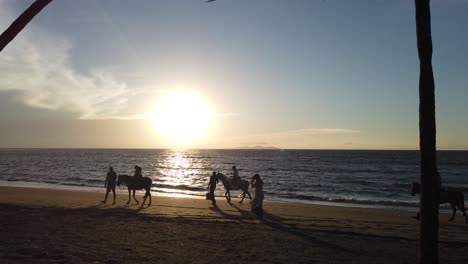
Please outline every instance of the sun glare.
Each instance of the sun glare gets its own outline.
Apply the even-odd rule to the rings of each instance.
[[[156,106],[152,116],[155,126],[163,138],[172,144],[191,144],[196,143],[204,138],[206,135],[210,126],[211,116],[208,106],[200,96],[187,92],[171,92],[161,97]]]

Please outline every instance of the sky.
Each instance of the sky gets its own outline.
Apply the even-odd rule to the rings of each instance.
[[[201,0],[141,0],[137,1],[109,0],[54,0],[0,54],[0,148],[225,148],[271,146],[286,149],[418,149],[418,90],[419,64],[417,55],[413,0],[364,0],[360,1],[334,0],[219,0],[208,4]],[[432,31],[434,50],[433,61],[436,89],[437,148],[453,150],[468,149],[468,103],[468,49],[468,35],[465,27],[468,23],[468,0],[432,0]],[[167,137],[159,130],[167,125],[152,117],[168,94],[187,93],[201,100],[210,120],[199,137],[182,142]],[[185,100],[175,100],[170,102],[173,107],[161,109],[176,127],[165,133],[182,130],[189,134],[198,131],[196,111],[185,105]],[[0,31],[4,29],[34,1],[0,0]],[[177,117],[184,116],[192,122],[175,119],[172,111],[179,111]]]

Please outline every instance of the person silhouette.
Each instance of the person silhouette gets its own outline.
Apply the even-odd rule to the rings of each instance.
[[[210,195],[212,203],[212,205],[216,205],[216,202],[214,192],[216,188],[216,184],[220,181],[219,180],[217,176],[216,172],[213,172],[211,177],[210,178],[208,186],[208,188]]]
[[[233,186],[239,186],[241,179],[240,177],[237,169],[236,166],[232,166],[233,172],[233,176],[231,182]]]
[[[113,195],[113,204],[115,204],[116,193],[115,192],[115,188],[117,176],[115,172],[112,167],[109,167],[109,172],[108,170],[104,186],[106,189],[105,199],[101,202],[106,203],[107,201],[107,199],[110,191],[112,191]]]
[[[139,187],[141,184],[142,176],[143,178],[142,173],[142,168],[137,165],[135,165],[134,168],[135,168],[134,177],[135,184]],[[139,189],[141,188],[137,188]]]
[[[254,198],[251,203],[251,210],[260,213],[264,212],[263,211],[263,202],[264,198],[263,187],[263,182],[259,175],[260,174],[255,174],[251,179],[251,183],[253,188],[255,188],[255,194]]]

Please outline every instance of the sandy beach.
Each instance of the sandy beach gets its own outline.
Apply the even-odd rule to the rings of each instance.
[[[153,206],[143,208],[133,203],[125,207],[127,197],[124,192],[117,195],[117,205],[101,204],[104,193],[15,187],[0,187],[0,230],[3,235],[0,248],[1,263],[239,263],[243,262],[254,263],[417,263],[419,243],[418,222],[411,218],[414,212],[385,209],[367,209],[265,201],[263,219],[251,213],[248,203],[240,204],[236,198],[231,206],[219,197],[217,208],[212,207],[209,201],[193,198],[180,198],[153,196]],[[440,243],[440,263],[468,263],[468,225],[458,214],[454,222],[448,222],[449,215],[441,214]]]

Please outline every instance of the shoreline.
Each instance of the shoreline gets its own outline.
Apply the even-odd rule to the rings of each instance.
[[[253,263],[417,263],[419,236],[419,223],[412,218],[413,212],[389,209],[354,208],[284,202],[265,201],[263,217],[252,213],[249,204],[235,202],[230,204],[219,198],[217,207],[211,206],[210,202],[202,199],[154,196],[151,207],[141,207],[133,202],[126,206],[127,194],[117,194],[116,205],[106,204],[99,203],[104,197],[104,189],[100,192],[16,187],[0,187],[0,230],[5,236],[0,242],[0,258],[8,263],[168,263],[238,263],[244,261]],[[449,215],[440,214],[440,255],[443,263],[464,263],[468,261],[468,227],[458,213],[454,222],[447,222]],[[137,198],[141,200],[142,195],[138,193]]]
[[[418,207],[406,206],[396,206],[388,205],[370,204],[347,202],[316,201],[282,198],[271,198],[264,201],[295,203],[317,205],[332,206],[343,207],[358,208],[381,209],[391,209],[409,211],[417,211]],[[12,187],[35,188],[43,189],[62,190],[93,192],[104,192],[104,187],[97,187],[80,185],[60,184],[51,183],[33,182],[10,180],[0,180],[0,187]],[[151,191],[152,195],[170,197],[180,197],[200,199],[204,199],[204,195],[193,195],[187,194]],[[116,186],[116,193],[127,193],[124,189],[120,190]],[[448,209],[442,208],[441,211],[448,212]],[[224,196],[215,196],[220,199],[224,199]],[[137,193],[144,193],[141,191],[137,191]]]

